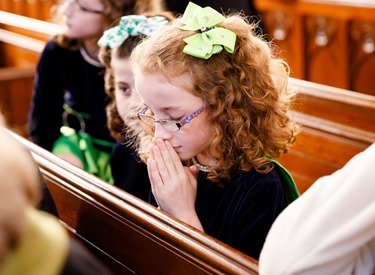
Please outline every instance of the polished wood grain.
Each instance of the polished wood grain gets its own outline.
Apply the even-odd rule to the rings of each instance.
[[[8,67],[4,68],[0,68],[0,111],[3,115],[9,128],[24,137],[28,137],[27,118],[30,107],[32,94],[34,77],[35,71],[35,67]]]
[[[320,177],[331,174],[341,167],[355,155],[359,153],[375,142],[375,97],[351,91],[291,78],[289,82],[290,87],[299,91],[298,96],[291,112],[291,117],[303,127],[301,133],[297,138],[296,143],[287,154],[283,155],[280,160],[288,169],[295,179],[298,187],[301,193],[305,191]]]
[[[46,41],[54,35],[62,31],[61,27],[55,24],[44,21],[31,18],[7,12],[0,10],[0,66],[4,67],[9,66],[28,67],[36,64],[40,53],[43,49]]]

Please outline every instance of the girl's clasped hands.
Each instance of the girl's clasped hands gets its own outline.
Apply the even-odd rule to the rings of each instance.
[[[194,221],[193,225],[199,229],[203,230],[195,211],[195,204],[197,188],[197,177],[199,170],[195,165],[188,167],[184,166],[175,150],[171,145],[169,141],[164,141],[159,138],[154,138],[150,150],[151,154],[147,164],[151,185],[152,191],[159,206],[163,210],[184,221]]]

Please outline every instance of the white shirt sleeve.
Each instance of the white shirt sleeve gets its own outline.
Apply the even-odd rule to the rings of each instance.
[[[276,220],[269,232],[259,260],[259,270],[261,275],[301,274],[372,274],[375,270],[375,143],[363,152],[355,156],[341,169],[329,176],[323,177],[318,180],[299,198],[285,209]]]

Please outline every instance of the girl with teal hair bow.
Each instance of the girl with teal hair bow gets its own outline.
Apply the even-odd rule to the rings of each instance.
[[[173,18],[171,14],[167,12],[161,13],[149,13],[147,15],[135,15],[123,16],[115,27],[105,31],[98,43],[100,47],[99,58],[106,69],[105,76],[105,90],[110,99],[107,108],[107,125],[112,135],[117,141],[112,151],[110,163],[114,181],[114,185],[145,201],[148,201],[150,190],[150,183],[148,178],[146,165],[140,162],[137,152],[130,144],[127,136],[128,124],[137,123],[137,119],[128,115],[133,105],[137,106],[139,99],[134,89],[134,79],[131,65],[129,60],[131,52],[143,37],[151,35],[166,26]]]

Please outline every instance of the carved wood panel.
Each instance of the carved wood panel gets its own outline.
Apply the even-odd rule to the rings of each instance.
[[[299,34],[300,34],[301,22],[300,17],[296,16],[292,11],[284,10],[286,11],[280,10],[276,11],[271,11],[267,12],[263,15],[266,26],[270,36],[273,42],[277,45],[279,53],[288,63],[290,67],[292,77],[300,78],[304,78],[304,70],[302,60],[302,53],[299,47],[303,42]],[[296,44],[295,41],[300,41]]]
[[[349,58],[351,66],[350,67],[350,89],[361,92],[366,94],[375,95],[375,81],[373,81],[375,74],[375,23],[359,21],[351,21],[349,24],[349,38],[350,52]]]
[[[347,60],[344,58],[347,52],[346,31],[346,26],[345,22],[324,16],[306,16],[304,20],[304,36],[306,41],[305,54],[305,64],[304,64],[306,73],[305,78],[306,80],[319,83],[341,88],[345,88],[348,87],[347,73]]]
[[[370,1],[366,2],[357,0],[353,1],[293,0],[255,0],[256,7],[264,19],[265,24],[271,38],[281,50],[284,57],[290,66],[294,77],[318,83],[351,90],[375,96],[375,82],[370,80],[374,77],[375,65],[375,2]]]
[[[46,20],[47,22],[50,18],[50,8],[59,0],[0,0],[0,10],[1,10],[29,17],[41,20]]]

